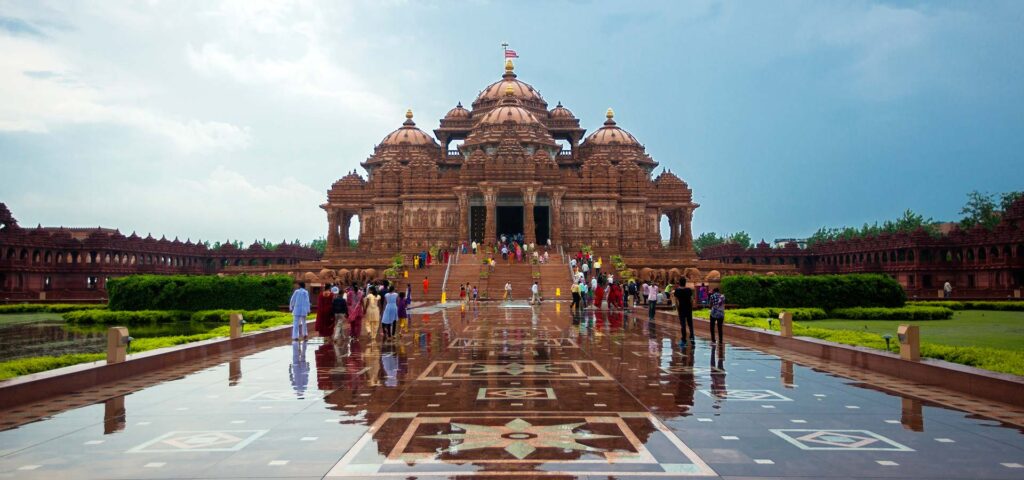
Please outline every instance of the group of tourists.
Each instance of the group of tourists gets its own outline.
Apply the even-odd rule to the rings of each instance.
[[[364,333],[369,336],[372,342],[376,342],[378,335],[382,335],[384,343],[392,341],[400,334],[408,331],[409,311],[412,295],[411,288],[407,285],[405,291],[396,292],[396,285],[386,280],[361,285],[354,283],[346,288],[340,284],[327,284],[317,298],[316,325],[316,333],[322,337],[340,342],[345,336],[345,323],[348,323],[348,339],[358,339]],[[304,282],[299,282],[289,302],[289,309],[293,315],[293,325],[291,339],[295,341],[308,339],[306,320],[311,308],[309,295]]]
[[[443,249],[437,252],[436,256],[429,251],[424,250],[413,256],[413,269],[420,269],[427,268],[438,262],[445,264],[449,262],[450,257],[450,253],[447,249]]]

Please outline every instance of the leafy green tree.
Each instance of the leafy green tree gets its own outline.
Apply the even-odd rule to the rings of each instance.
[[[325,253],[327,243],[326,238],[320,237],[322,238],[315,239],[306,246],[315,250],[322,255]]]
[[[1024,192],[1020,191],[1012,191],[1001,194],[1001,198],[1000,203],[1001,211],[1006,212],[1015,201],[1024,196]]]
[[[998,213],[994,195],[980,192],[975,190],[968,194],[968,199],[960,213],[964,216],[960,223],[963,228],[972,228],[976,225],[980,225],[987,229],[993,229],[999,222],[1000,217]]]
[[[728,236],[729,241],[733,242],[738,244],[744,248],[749,248],[752,244],[751,238],[749,234],[744,231],[739,231]]]
[[[718,236],[715,232],[703,232],[693,242],[694,249],[698,254],[705,248],[725,243],[726,239]]]

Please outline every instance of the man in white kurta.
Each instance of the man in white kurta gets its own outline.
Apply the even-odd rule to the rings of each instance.
[[[310,312],[310,301],[308,292],[305,288],[304,282],[299,282],[298,287],[293,293],[290,300],[289,308],[293,315],[293,320],[292,339],[296,340],[308,338],[307,325],[307,317]]]

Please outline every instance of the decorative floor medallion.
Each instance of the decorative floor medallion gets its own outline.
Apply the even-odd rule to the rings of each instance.
[[[772,429],[771,432],[803,450],[828,451],[854,450],[859,451],[900,451],[909,452],[914,450],[876,433],[865,430],[826,430],[804,429]]]
[[[748,401],[769,402],[773,401],[786,402],[793,400],[771,390],[750,389],[744,390],[714,390],[702,389],[700,392],[710,397],[734,401]]]
[[[612,380],[612,378],[600,365],[593,361],[555,361],[544,363],[492,363],[461,361],[435,361],[428,366],[417,380],[476,380],[510,378],[515,379],[576,380]]]
[[[553,388],[479,388],[478,393],[477,400],[555,400],[556,396]]]
[[[568,338],[544,338],[512,339],[480,338],[457,338],[449,344],[449,348],[487,348],[499,346],[516,347],[559,348],[578,348],[576,342]]]
[[[170,453],[193,452],[230,452],[240,450],[267,432],[269,430],[219,430],[215,431],[173,431],[130,449],[126,453]]]
[[[328,474],[329,477],[362,476],[444,476],[483,475],[499,477],[526,475],[536,475],[540,472],[556,472],[567,475],[623,476],[712,476],[716,473],[654,416],[647,413],[627,413],[595,416],[591,414],[546,416],[499,414],[447,416],[411,413],[403,414],[385,413]]]

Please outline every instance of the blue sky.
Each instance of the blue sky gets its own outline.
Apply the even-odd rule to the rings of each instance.
[[[562,101],[591,132],[601,125],[606,108],[614,107],[619,125],[633,133],[655,159],[688,182],[701,206],[694,215],[694,232],[747,230],[755,239],[807,235],[821,226],[855,225],[895,217],[907,207],[937,219],[955,219],[968,191],[1024,190],[1024,2],[866,2],[860,1],[694,2],[265,2],[249,0],[218,2],[0,2],[0,197],[25,225],[100,225],[191,239],[311,239],[323,235],[327,223],[319,207],[330,184],[363,161],[382,137],[402,123],[405,108],[413,108],[418,125],[428,132],[455,102],[470,103],[478,91],[501,75],[501,41],[518,51],[517,74],[540,90],[550,105]]]

